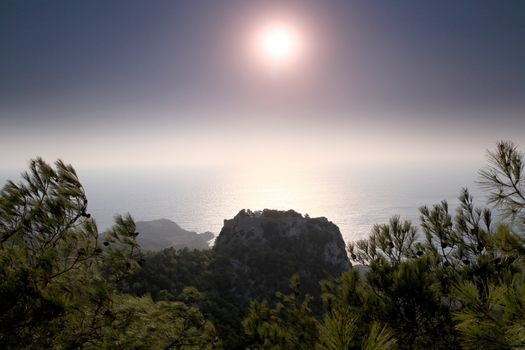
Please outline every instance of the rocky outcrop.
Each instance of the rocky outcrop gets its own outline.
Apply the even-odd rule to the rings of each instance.
[[[273,298],[275,291],[287,291],[290,278],[294,273],[300,274],[302,291],[318,296],[320,292],[319,281],[332,276],[337,276],[351,267],[346,251],[343,239],[337,226],[323,217],[319,218],[306,217],[292,210],[282,211],[264,209],[260,211],[241,210],[232,220],[226,220],[213,248],[218,258],[217,263],[225,278],[234,297],[246,303],[253,298]]]
[[[140,221],[136,222],[136,228],[139,233],[138,240],[142,250],[147,250],[156,251],[172,247],[176,249],[188,248],[189,249],[210,249],[209,243],[214,237],[213,233],[209,232],[199,234],[195,232],[189,231],[183,229],[173,221],[166,219],[160,219],[149,221]]]

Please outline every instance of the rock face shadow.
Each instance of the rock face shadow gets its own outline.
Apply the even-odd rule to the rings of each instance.
[[[275,291],[287,291],[292,274],[298,273],[302,291],[316,296],[320,295],[319,281],[333,276],[337,276],[351,267],[346,251],[344,241],[338,227],[324,217],[312,218],[300,214],[292,210],[282,211],[266,209],[262,211],[241,210],[233,219],[226,220],[213,248],[217,258],[215,267],[222,271],[229,285],[229,289],[233,296],[247,305],[252,299],[268,298],[273,300]]]

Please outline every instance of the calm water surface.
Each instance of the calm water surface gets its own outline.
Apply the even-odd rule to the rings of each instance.
[[[212,169],[137,171],[97,171],[77,169],[89,200],[89,209],[102,230],[111,226],[113,214],[130,212],[136,220],[149,220],[161,218],[171,219],[184,228],[198,232],[210,231],[218,235],[223,224],[223,220],[231,218],[241,209],[260,210],[266,208],[287,210],[292,209],[312,217],[323,216],[338,225],[345,240],[349,241],[366,237],[375,223],[386,223],[392,215],[397,214],[418,223],[420,206],[434,204],[447,199],[453,209],[457,203],[457,197],[462,187],[469,187],[480,204],[484,203],[476,183],[478,165],[429,165],[413,164],[402,166],[398,165],[310,168],[269,171],[263,170],[223,170]],[[4,171],[0,175],[3,184],[7,178],[17,180],[16,172]]]

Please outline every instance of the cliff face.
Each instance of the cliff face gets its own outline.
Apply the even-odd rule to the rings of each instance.
[[[291,275],[298,273],[301,279],[302,290],[317,296],[320,292],[319,281],[332,276],[337,276],[351,266],[345,250],[345,244],[337,226],[325,218],[313,218],[305,217],[292,210],[286,211],[266,210],[259,212],[241,211],[232,220],[226,220],[213,248],[218,258],[217,267],[223,272],[231,292],[237,298],[247,303],[251,298],[273,298],[275,291],[287,291]]]

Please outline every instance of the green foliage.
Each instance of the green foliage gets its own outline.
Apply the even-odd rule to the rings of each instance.
[[[464,348],[469,349],[477,348],[484,349],[513,349],[525,347],[525,296],[524,261],[525,243],[523,225],[525,211],[523,165],[523,154],[517,151],[517,147],[509,142],[499,142],[495,152],[489,152],[489,166],[480,172],[483,186],[490,191],[488,199],[500,209],[508,225],[500,225],[490,233],[480,232],[480,249],[473,265],[456,285],[452,294],[462,306],[453,312],[457,330],[460,332]]]
[[[366,339],[363,345],[363,350],[380,350],[397,349],[397,344],[394,332],[386,327],[381,327],[380,323],[374,322],[371,327],[369,335]]]
[[[498,218],[489,208],[477,208],[467,188],[460,192],[458,209],[452,213],[447,202],[420,208],[422,234],[418,234],[418,227],[396,215],[386,224],[374,226],[369,239],[350,243],[348,248],[351,258],[363,266],[321,283],[323,310],[314,309],[315,300],[300,293],[297,279],[293,278],[289,294],[278,293],[274,300],[267,295],[268,287],[284,272],[297,271],[295,251],[306,252],[305,242],[294,242],[285,255],[274,254],[272,248],[283,244],[276,234],[276,227],[265,227],[270,250],[248,247],[229,241],[228,251],[222,255],[212,251],[208,254],[170,251],[145,258],[154,265],[143,272],[142,282],[135,281],[133,286],[150,290],[156,298],[175,300],[185,284],[194,285],[206,292],[206,301],[202,307],[220,327],[228,348],[241,348],[247,345],[254,349],[430,349],[516,349],[525,347],[525,306],[524,267],[525,240],[523,228],[524,210],[522,170],[522,156],[511,143],[499,143],[496,152],[489,153],[489,167],[481,172],[483,186],[490,191],[491,200],[503,216]],[[247,315],[242,323],[247,339],[243,337],[237,321],[242,314],[242,308],[235,308],[235,300],[242,304],[248,290],[251,298],[263,301],[252,301]],[[311,234],[310,240],[322,245],[322,235]],[[233,281],[221,278],[232,273],[232,268],[237,272]],[[229,256],[236,256],[237,265],[232,266],[227,263]],[[309,284],[300,288],[310,294],[313,289]],[[315,272],[316,267],[308,265],[303,271]],[[257,268],[247,272],[241,267],[249,265]],[[312,256],[313,263],[319,258]]]
[[[210,279],[209,267],[212,257],[211,250],[196,250],[168,248],[159,252],[146,252],[143,257],[143,267],[137,270],[119,284],[120,289],[125,292],[141,296],[146,294],[150,294],[154,300],[174,301],[180,299],[179,296],[187,286],[191,286],[203,291],[207,289],[207,284]]]
[[[359,281],[356,274],[341,278],[338,287],[325,282],[325,303],[347,305],[367,320],[367,325],[380,320],[394,330],[400,348],[413,349],[433,348],[498,349],[523,348],[525,336],[523,300],[523,255],[525,248],[522,225],[525,206],[523,194],[523,156],[512,143],[500,142],[495,152],[489,152],[489,166],[480,172],[484,188],[489,190],[489,200],[498,207],[503,216],[498,226],[493,223],[493,215],[490,209],[477,208],[468,190],[463,189],[459,198],[460,204],[454,216],[449,211],[448,203],[444,201],[430,208],[425,206],[421,208],[421,227],[424,233],[424,239],[420,238],[409,222],[400,223],[399,217],[394,217],[388,225],[375,226],[369,239],[351,243],[349,249],[352,259],[368,266],[366,281]]]
[[[456,327],[461,334],[463,347],[467,349],[513,349],[525,347],[525,280],[523,258],[523,254],[514,255],[523,250],[523,241],[520,242],[519,237],[511,235],[507,227],[501,227],[498,231],[497,240],[495,245],[500,254],[489,272],[491,276],[485,283],[481,284],[466,280],[462,281],[456,285],[453,291],[453,296],[461,303],[461,307],[454,311],[453,315],[456,322]],[[504,248],[498,244],[504,243]],[[515,249],[509,248],[515,244]]]
[[[378,263],[386,260],[392,263],[399,264],[403,261],[416,255],[415,247],[416,243],[416,235],[417,229],[408,221],[401,221],[399,216],[393,216],[388,225],[375,225],[372,230],[371,236],[367,239],[349,243],[348,249],[352,259],[362,264]]]
[[[359,349],[368,350],[386,350],[397,349],[397,342],[394,336],[394,332],[386,326],[381,326],[380,322],[373,322],[370,327],[368,334],[363,335],[360,331],[360,317],[356,312],[352,311],[347,307],[331,311],[325,314],[323,322],[320,326],[319,330],[320,336],[315,349],[322,350]]]
[[[437,281],[434,275],[427,272],[431,266],[429,258],[422,257],[396,265],[392,265],[385,263],[374,263],[370,265],[364,281],[360,279],[357,270],[342,275],[338,280],[323,283],[324,294],[323,299],[328,311],[336,314],[350,309],[359,319],[359,325],[355,331],[357,338],[361,339],[371,331],[370,327],[376,322],[386,326],[395,334],[396,343],[402,348],[418,349],[423,348],[454,348],[454,340],[451,334],[454,330],[447,307],[443,304],[436,286]]]
[[[467,189],[461,190],[457,212],[451,213],[447,202],[420,208],[422,236],[417,226],[394,215],[388,224],[374,226],[369,239],[350,243],[348,249],[353,260],[364,265],[360,271],[354,269],[321,283],[321,301],[309,295],[319,293],[312,278],[301,286],[298,277],[331,275],[316,263],[320,258],[306,244],[324,245],[326,237],[314,229],[307,236],[311,242],[295,240],[283,243],[276,228],[270,223],[263,227],[268,244],[265,249],[229,241],[226,251],[197,251],[169,249],[143,256],[136,241],[137,233],[131,216],[117,217],[112,229],[100,237],[94,221],[87,212],[87,200],[73,168],[58,161],[54,168],[39,159],[32,161],[20,184],[7,183],[0,195],[0,348],[155,349],[159,348],[210,349],[222,346],[211,321],[217,324],[226,348],[277,349],[502,349],[525,349],[525,210],[523,156],[511,142],[501,142],[489,156],[489,166],[480,172],[482,183],[500,216],[496,223],[492,209],[476,207]],[[288,294],[267,295],[271,285],[283,290],[282,275],[300,272],[291,279]],[[310,262],[298,268],[299,254],[311,254]],[[252,298],[245,316],[244,306]],[[281,212],[266,212],[278,217]]]
[[[136,239],[135,225],[131,217],[116,217],[115,226],[100,239],[95,222],[87,212],[87,200],[83,189],[73,168],[58,160],[53,168],[40,159],[31,162],[29,172],[23,174],[23,183],[7,182],[0,195],[0,348],[52,348],[89,349],[112,348],[118,349],[185,348],[212,348],[217,346],[213,326],[203,318],[195,303],[154,303],[149,296],[138,298],[120,293],[115,286],[140,267],[142,262]]]
[[[523,171],[524,163],[524,157],[523,153],[517,150],[517,146],[511,142],[505,142],[503,141],[498,143],[495,151],[488,151],[488,166],[484,169],[480,171],[481,180],[481,184],[489,193],[489,201],[503,210],[506,217],[513,220],[517,217],[520,217],[520,223],[523,223],[523,218],[525,206],[525,198],[523,188],[525,179]]]
[[[139,296],[150,295],[156,301],[184,301],[185,297],[183,292],[187,286],[194,287],[203,293],[204,298],[198,301],[199,308],[216,326],[225,348],[229,349],[244,348],[244,340],[241,328],[242,312],[237,302],[228,294],[229,284],[225,283],[224,272],[217,268],[224,265],[216,262],[217,256],[214,255],[212,250],[195,250],[170,248],[159,252],[149,252],[144,255],[143,268],[137,270],[119,284],[120,291]]]
[[[253,343],[248,348],[253,349],[313,349],[317,339],[317,321],[310,307],[312,297],[307,295],[302,298],[300,296],[299,279],[298,275],[294,275],[291,280],[290,285],[290,294],[277,293],[279,302],[271,309],[267,301],[258,302],[252,301],[248,315],[242,323],[247,334],[253,338]]]
[[[354,339],[358,329],[358,315],[353,312],[348,308],[337,310],[333,310],[325,314],[323,321],[319,328],[319,342],[317,346],[318,350],[329,350],[350,349],[354,344]]]
[[[164,349],[168,348],[179,349],[210,349],[216,347],[218,340],[210,336],[215,333],[212,324],[205,320],[197,306],[193,304],[178,302],[153,302],[149,296],[140,298],[132,297],[128,295],[120,295],[118,299],[114,300],[116,307],[113,314],[109,316],[112,320],[111,327],[104,335],[102,348],[111,348],[117,346],[123,349]],[[205,333],[209,339],[204,338]]]
[[[394,216],[388,225],[375,225],[369,239],[348,244],[352,259],[368,266],[366,281],[359,281],[357,273],[343,278],[338,288],[325,284],[325,300],[336,300],[342,297],[345,304],[352,308],[360,315],[365,324],[364,328],[375,322],[385,324],[395,331],[397,342],[401,348],[449,348],[454,346],[453,329],[447,307],[443,303],[437,287],[439,283],[439,275],[430,273],[434,266],[431,252],[435,250],[433,246],[426,246],[418,240],[416,227],[408,221],[401,221],[398,216]],[[436,221],[440,222],[444,215],[436,215]]]
[[[318,321],[309,306],[313,297],[306,295],[301,299],[299,280],[298,276],[294,275],[291,280],[289,294],[277,293],[279,300],[273,308],[269,306],[268,301],[252,302],[248,315],[243,322],[244,329],[251,338],[251,345],[247,348],[254,349],[311,349],[326,350],[357,349],[384,350],[396,348],[396,341],[391,330],[376,322],[371,325],[368,334],[361,334],[359,325],[360,319],[359,315],[346,306],[341,304],[325,313],[322,321]]]
[[[462,344],[467,349],[473,349],[477,348],[486,349],[511,349],[510,344],[505,323],[503,305],[505,297],[507,293],[506,286],[489,286],[487,291],[485,297],[481,296],[476,285],[471,282],[465,282],[456,288],[456,296],[463,302],[463,308],[454,316],[457,322],[457,328],[463,335]]]

